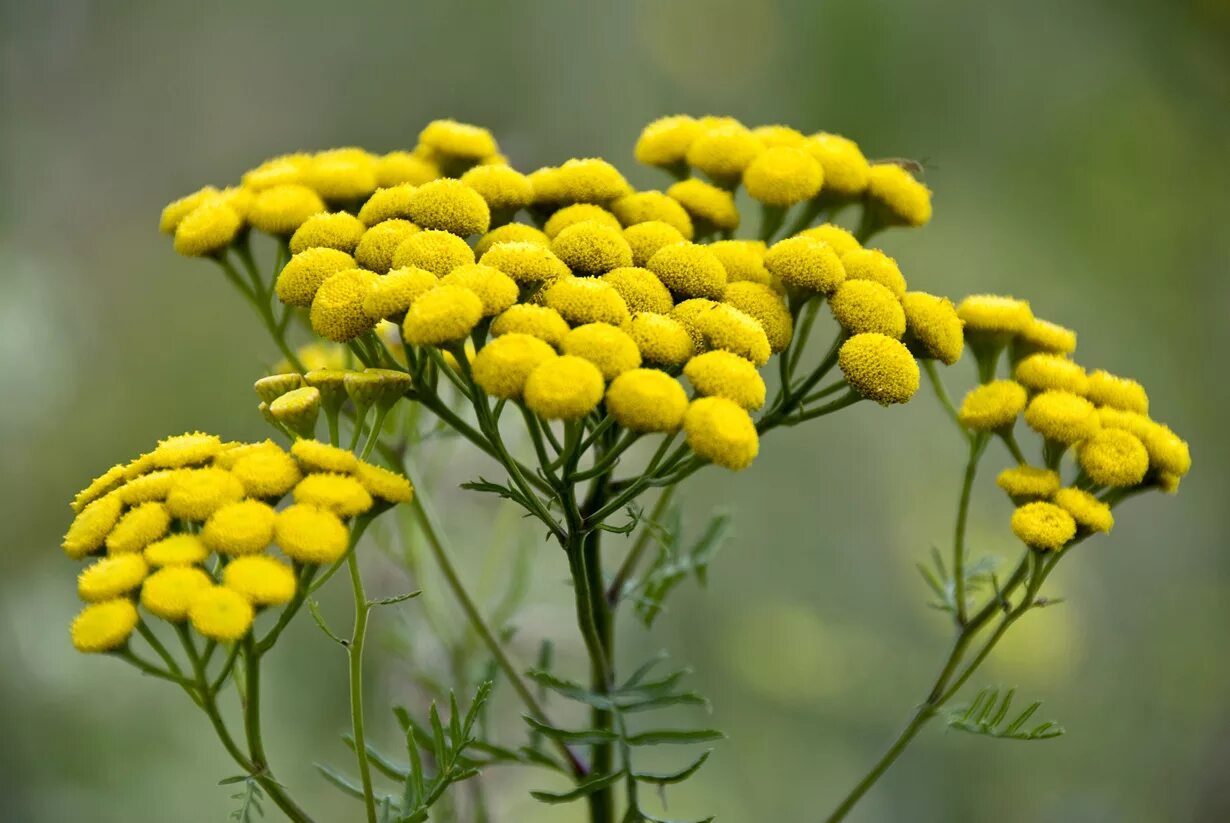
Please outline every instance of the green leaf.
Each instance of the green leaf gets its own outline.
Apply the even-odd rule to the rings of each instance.
[[[701,730],[654,730],[627,736],[625,740],[629,745],[638,746],[669,744],[688,744],[715,741],[725,739],[725,734],[721,731],[710,729]]]
[[[369,744],[365,746],[369,761],[384,775],[400,782],[405,780],[409,774],[408,768],[396,763]],[[350,733],[346,733],[342,737],[344,743],[352,752],[357,751],[354,738]]]
[[[623,776],[623,771],[591,777],[568,792],[556,793],[541,791],[532,791],[531,796],[543,803],[552,804],[568,803],[585,797],[597,791],[613,785]]]
[[[310,599],[308,601],[308,609],[311,616],[323,633],[335,642],[343,647],[348,647],[349,643],[334,633],[329,627],[325,621],[319,610],[319,605],[317,601]]]
[[[613,731],[596,729],[567,730],[551,726],[541,722],[528,715],[523,715],[524,720],[535,730],[550,738],[567,743],[585,745],[606,743],[618,740],[618,736]]]
[[[551,690],[569,699],[589,705],[602,710],[612,710],[615,706],[613,700],[608,696],[597,694],[577,683],[564,680],[544,671],[531,670],[525,674],[531,680],[544,688]]]
[[[694,761],[686,767],[678,771],[665,773],[635,772],[634,776],[637,781],[658,785],[676,784],[682,782],[690,777],[698,771],[712,754],[713,749],[709,749],[703,753]]]
[[[1001,697],[998,689],[984,688],[978,692],[973,701],[968,707],[952,711],[947,718],[949,727],[963,732],[1002,739],[1031,741],[1049,739],[1063,735],[1065,731],[1063,727],[1050,720],[1028,729],[1026,725],[1034,716],[1041,706],[1041,701],[1034,701],[1010,721],[1012,704],[1016,694],[1016,689],[1008,689]]]
[[[383,606],[396,604],[417,597],[421,595],[421,589],[415,591],[406,593],[399,595],[382,598],[368,600],[368,606]]]

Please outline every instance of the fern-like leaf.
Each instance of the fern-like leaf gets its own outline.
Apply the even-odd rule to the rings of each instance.
[[[1016,689],[1008,689],[1001,697],[999,689],[987,687],[979,691],[970,705],[950,713],[947,720],[949,727],[963,732],[1001,739],[1028,741],[1051,739],[1063,735],[1066,729],[1051,720],[1030,727],[1026,726],[1041,707],[1041,701],[1034,701],[1018,714],[1011,716],[1012,704],[1016,694]]]

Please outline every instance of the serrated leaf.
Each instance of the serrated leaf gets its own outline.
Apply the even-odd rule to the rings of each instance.
[[[662,773],[638,772],[633,774],[637,781],[658,785],[668,785],[682,782],[690,777],[698,771],[712,754],[713,749],[709,749],[703,753],[694,761],[683,769],[674,772]]]
[[[589,778],[568,792],[559,793],[540,791],[532,791],[530,795],[540,802],[550,804],[559,804],[571,802],[588,796],[595,792],[615,784],[623,775],[622,771]]]

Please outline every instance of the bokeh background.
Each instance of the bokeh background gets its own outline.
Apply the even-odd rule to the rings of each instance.
[[[750,124],[782,122],[854,136],[871,155],[922,159],[937,211],[927,230],[883,236],[914,286],[954,296],[988,290],[1030,297],[1039,315],[1079,328],[1081,361],[1142,379],[1159,416],[1191,440],[1196,466],[1177,497],[1147,496],[1122,509],[1113,537],[1090,541],[1053,579],[1066,603],[1028,616],[974,683],[1016,685],[1070,732],[1051,743],[1006,743],[930,728],[850,818],[857,821],[1222,821],[1230,817],[1230,663],[1223,651],[1230,619],[1226,357],[1230,354],[1230,6],[1224,0],[1036,2],[842,0],[451,3],[0,2],[0,491],[5,523],[0,570],[0,819],[16,821],[223,821],[235,804],[217,781],[235,771],[184,696],[111,660],[75,655],[68,642],[76,569],[57,549],[72,493],[99,470],[148,448],[157,436],[200,427],[234,437],[265,436],[249,386],[273,354],[246,308],[210,265],[178,258],[155,227],[162,204],[205,183],[226,184],[259,160],[284,151],[356,144],[380,151],[411,146],[426,120],[449,115],[491,126],[515,164],[527,170],[574,155],[607,155],[644,187],[666,181],[632,165],[631,146],[642,123],[668,112],[732,113]],[[913,563],[949,538],[963,455],[960,444],[926,391],[906,408],[855,410],[767,439],[755,470],[738,475],[707,470],[686,488],[686,514],[694,532],[718,505],[735,513],[735,533],[715,563],[707,592],[685,583],[651,636],[628,620],[625,665],[667,646],[715,702],[712,722],[730,734],[698,778],[670,795],[672,817],[718,813],[721,821],[818,821],[880,752],[929,683],[948,641],[943,615],[929,609]],[[561,556],[456,484],[486,465],[446,446],[422,456],[461,563],[495,603],[519,551],[534,563],[513,649],[528,664],[541,637],[557,640],[561,668],[581,676]],[[305,620],[285,640],[269,680],[270,744],[279,775],[324,820],[354,820],[356,811],[313,773],[314,759],[346,766],[343,655]],[[461,618],[428,570],[409,582],[374,544],[366,558],[380,591],[421,585],[428,595],[382,616],[368,708],[379,740],[392,743],[391,701],[423,705],[422,675],[444,667],[439,636],[461,639]],[[495,821],[577,821],[580,807],[541,811],[525,797],[543,778],[510,770],[487,781]],[[971,537],[976,554],[1015,553],[993,474],[1004,456],[994,453],[977,494]],[[950,370],[954,391],[964,390],[970,365]],[[324,604],[345,627],[344,600]]]

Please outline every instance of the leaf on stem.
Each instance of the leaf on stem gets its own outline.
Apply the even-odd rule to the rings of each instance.
[[[963,709],[957,709],[950,713],[947,720],[949,727],[965,732],[994,738],[1029,741],[1050,739],[1063,735],[1066,729],[1052,721],[1047,721],[1027,729],[1026,725],[1041,707],[1041,701],[1032,702],[1021,712],[1008,721],[1016,693],[1016,689],[1008,689],[1001,697],[998,689],[988,687],[980,690],[971,704]]]

